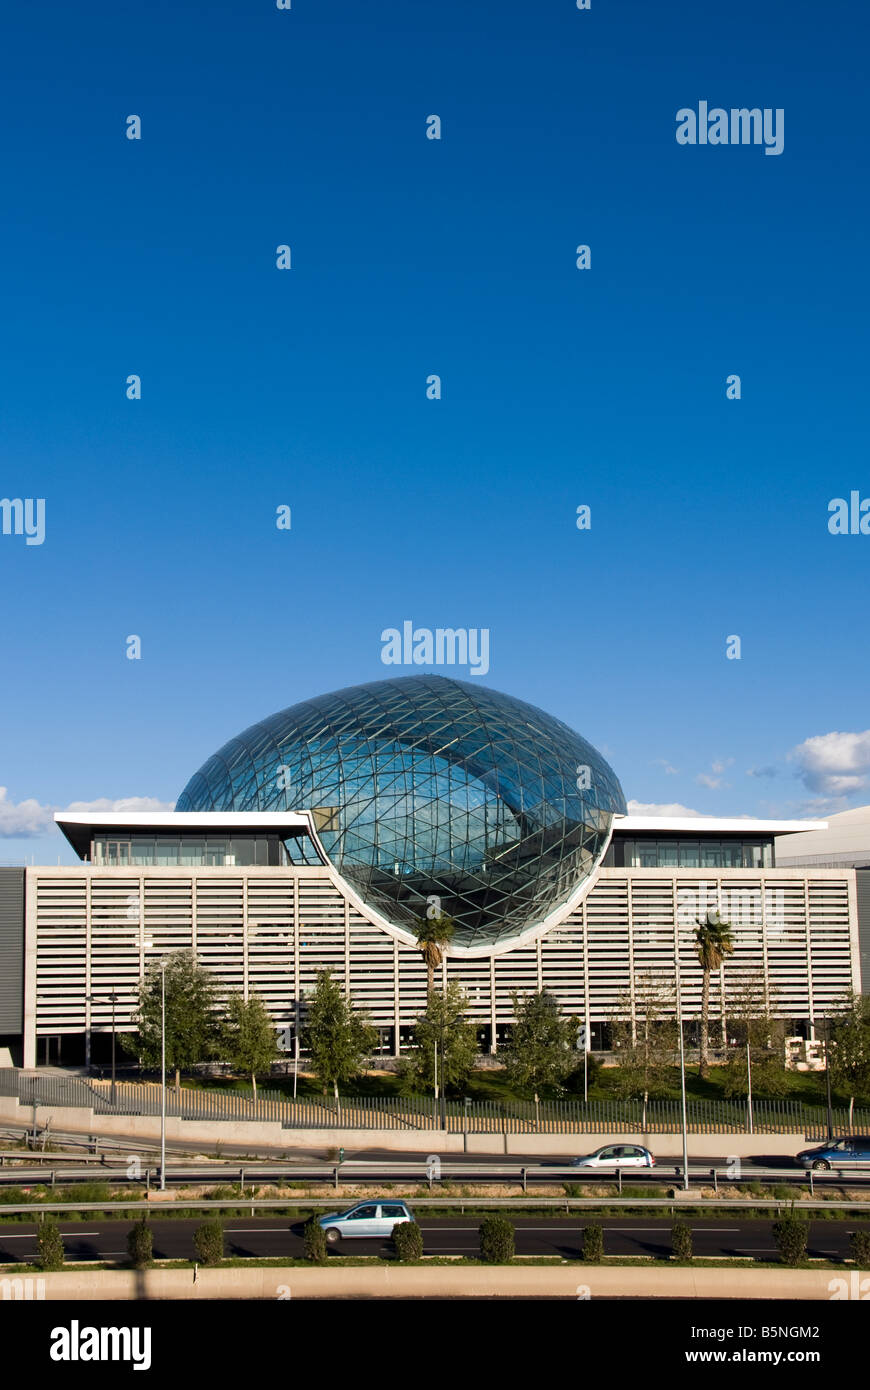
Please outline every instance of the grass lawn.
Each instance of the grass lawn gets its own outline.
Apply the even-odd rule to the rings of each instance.
[[[486,1068],[472,1072],[462,1093],[475,1101],[492,1101],[506,1104],[530,1098],[518,1096],[511,1088],[503,1070]],[[788,1091],[787,1098],[814,1107],[826,1107],[825,1073],[786,1072]],[[687,1094],[690,1099],[725,1100],[726,1069],[712,1066],[706,1079],[700,1079],[694,1066],[687,1071]],[[398,1080],[394,1074],[369,1072],[356,1079],[345,1088],[345,1095],[379,1097],[399,1096]],[[613,1100],[617,1098],[618,1068],[599,1068],[589,1088],[589,1100]],[[185,1079],[182,1084],[189,1088],[250,1091],[250,1079],[225,1077],[212,1079]],[[300,1098],[321,1098],[322,1090],[315,1077],[300,1072],[297,1093]],[[262,1084],[262,1089],[293,1097],[293,1076],[272,1078]],[[668,1099],[680,1099],[680,1078],[678,1069],[674,1067],[667,1091]],[[834,1091],[833,1103],[836,1108],[848,1107],[849,1096]],[[870,1105],[870,1098],[855,1096],[855,1105],[859,1108]],[[558,1098],[582,1100],[581,1094],[558,1093]],[[557,1092],[541,1090],[541,1100],[557,1098]],[[763,1092],[755,1091],[755,1100],[765,1100]]]

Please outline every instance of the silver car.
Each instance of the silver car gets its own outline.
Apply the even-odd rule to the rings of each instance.
[[[613,1169],[626,1168],[652,1168],[655,1164],[655,1158],[649,1150],[638,1145],[628,1144],[607,1145],[586,1156],[572,1158],[572,1167]]]
[[[319,1218],[319,1224],[325,1231],[327,1243],[334,1245],[341,1239],[350,1238],[386,1239],[391,1237],[395,1225],[414,1220],[413,1213],[403,1201],[385,1201],[371,1202],[365,1201],[341,1213],[332,1213]]]

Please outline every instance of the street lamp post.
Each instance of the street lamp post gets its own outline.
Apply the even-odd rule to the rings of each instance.
[[[833,1123],[830,1060],[830,1018],[826,1016],[824,1020],[825,1028],[825,1063],[826,1085],[827,1115],[827,1137],[829,1142],[833,1140]]]
[[[748,1123],[749,1133],[753,1135],[752,1080],[751,1057],[750,1043],[747,1040],[746,1049],[747,1059]]]
[[[108,997],[112,1005],[112,1051],[111,1074],[111,1103],[114,1110],[116,1101],[116,1019],[115,1008],[119,996],[113,992]]]
[[[167,963],[164,958],[160,963],[160,1190],[163,1194],[167,1188]]]
[[[686,1096],[685,1054],[682,1015],[680,1011],[679,1022],[680,1056],[681,1084],[682,1110],[683,1162],[683,1187],[686,1192],[689,1188],[688,1157],[687,1103]]]

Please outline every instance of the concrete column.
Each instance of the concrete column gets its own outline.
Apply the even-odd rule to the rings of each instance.
[[[393,1052],[398,1057],[400,1050],[400,1020],[401,1002],[400,979],[401,959],[398,938],[393,938],[394,997]]]
[[[92,879],[89,874],[86,880],[86,916],[85,939],[85,1064],[86,1068],[90,1067],[91,1057],[91,963],[92,943],[91,936],[92,900]]]
[[[28,867],[25,871],[24,893],[25,897],[24,983],[23,1020],[23,1064],[25,1068],[35,1068],[37,1059],[37,1038],[36,1034],[37,1020],[37,907],[38,871]]]

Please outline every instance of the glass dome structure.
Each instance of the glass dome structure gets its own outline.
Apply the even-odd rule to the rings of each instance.
[[[523,701],[472,683],[422,673],[355,686],[299,703],[256,723],[223,746],[191,778],[175,805],[178,811],[311,811],[322,845],[334,866],[364,901],[398,927],[411,930],[431,902],[455,922],[454,951],[495,946],[540,923],[588,878],[606,848],[614,813],[626,813],[624,795],[615,774],[598,752],[565,724]]]

